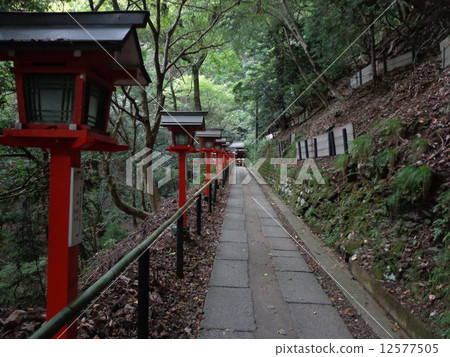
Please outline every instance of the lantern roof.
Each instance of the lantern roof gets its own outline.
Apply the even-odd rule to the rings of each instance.
[[[52,13],[0,12],[0,60],[14,61],[19,55],[35,51],[44,52],[56,51],[74,52],[74,57],[79,57],[88,52],[101,52],[108,51],[111,55],[105,65],[116,71],[124,69],[133,74],[136,80],[127,75],[114,78],[114,85],[136,85],[136,81],[143,86],[151,82],[148,74],[143,65],[143,60],[137,35],[136,28],[145,28],[150,14],[146,11],[119,11],[117,12],[94,12]],[[49,59],[53,55],[49,54]]]
[[[161,122],[161,126],[166,127],[174,127],[178,126],[185,127],[195,127],[195,130],[204,129],[205,125],[205,117],[208,112],[204,111],[193,112],[173,111],[162,111],[161,114],[162,115]]]
[[[207,129],[203,131],[198,131],[196,132],[196,136],[200,138],[220,138],[222,133],[223,129],[217,128],[213,128],[215,129]]]
[[[241,141],[234,141],[230,146],[231,148],[240,149],[244,150],[244,143]]]

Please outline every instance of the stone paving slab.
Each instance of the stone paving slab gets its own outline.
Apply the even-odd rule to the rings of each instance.
[[[333,306],[327,305],[303,304],[289,304],[289,307],[295,328],[300,339],[349,339],[353,338],[336,310]]]
[[[298,250],[296,246],[290,238],[286,238],[268,237],[267,239],[269,243],[269,246],[271,250],[281,250],[294,251],[298,251]]]
[[[294,272],[278,272],[276,274],[284,297],[287,302],[292,303],[329,304],[330,306],[331,302],[327,295],[323,292],[322,288],[315,277],[312,273]]]
[[[271,218],[260,218],[262,227],[263,226],[273,226],[280,227],[281,222],[277,219]]]
[[[245,230],[222,230],[222,234],[220,239],[221,243],[222,241],[231,242],[246,243],[247,241],[247,234]]]
[[[262,226],[262,229],[264,236],[269,237],[279,237],[290,238],[289,234],[281,227],[279,226]]]
[[[238,220],[229,218],[225,218],[225,219],[223,222],[222,229],[225,230],[245,230],[245,221],[243,220]]]
[[[229,213],[236,213],[243,214],[243,207],[227,207],[226,212]]]
[[[250,197],[252,200],[253,201],[255,200],[261,203],[266,202],[267,202],[266,199],[265,195],[262,193],[250,193]]]
[[[201,327],[208,329],[229,329],[244,332],[251,332],[255,330],[255,322],[253,314],[253,305],[250,288],[236,288],[210,287],[207,294],[204,309],[204,313],[205,319],[201,321]]]
[[[228,260],[215,260],[209,284],[211,286],[222,287],[245,288],[249,286],[248,273],[248,261]]]
[[[298,258],[302,258],[300,253],[297,249],[295,250],[277,250],[273,249],[269,252],[272,256],[273,257],[287,257]]]
[[[312,271],[307,264],[303,258],[289,257],[272,257],[276,271],[297,272],[312,272]]]
[[[215,259],[228,260],[248,260],[248,245],[249,244],[245,243],[220,242],[218,246],[216,255]]]
[[[230,330],[202,330],[200,333],[199,338],[202,339],[254,339],[253,333],[249,332],[242,332]]]
[[[274,211],[272,214],[270,211],[267,212],[263,210],[257,210],[257,213],[260,218],[275,218],[277,217]]]
[[[228,213],[228,211],[225,215],[225,219],[238,220],[246,221],[245,220],[245,214],[241,213]]]
[[[244,201],[241,197],[240,199],[229,199],[227,203],[227,207],[240,207],[240,208],[244,207]]]

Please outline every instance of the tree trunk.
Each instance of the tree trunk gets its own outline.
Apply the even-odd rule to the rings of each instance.
[[[143,108],[143,114],[146,119],[143,124],[145,131],[145,147],[150,149],[149,155],[153,153],[153,149],[158,131],[161,118],[161,111],[164,107],[165,101],[165,97],[163,93],[163,82],[158,80],[156,81],[157,99],[157,113],[155,118],[155,122],[151,126],[149,118],[150,114],[148,105],[147,94],[145,90],[141,89],[141,100]],[[151,210],[155,211],[161,206],[162,202],[157,186],[153,181],[152,186],[153,187],[152,194],[147,194]],[[152,160],[142,167],[143,168],[144,187],[147,187],[148,178],[146,169],[152,165]]]
[[[289,36],[288,36],[286,27],[283,27],[286,39],[291,57],[296,65],[296,67],[308,86],[312,84],[310,82],[308,79],[306,74],[300,65],[297,58],[294,53],[292,49],[292,47],[289,41]],[[325,107],[325,108],[329,106],[328,100],[327,99],[320,91],[316,89],[314,85],[310,86],[314,92],[320,100]]]
[[[196,111],[201,111],[202,109],[200,97],[200,93],[199,76],[199,69],[197,65],[194,65],[192,68],[193,81],[194,97],[194,107]]]
[[[106,176],[109,190],[114,203],[120,210],[127,214],[144,220],[149,216],[149,213],[128,205],[123,202],[119,196],[116,185],[110,171],[110,160],[104,160],[103,164],[104,168],[105,176]]]
[[[379,77],[377,71],[376,54],[375,35],[375,31],[374,26],[373,24],[370,28],[370,34],[369,32],[370,40],[370,48],[371,66],[373,79],[374,83],[380,82],[379,81]]]
[[[341,93],[337,89],[331,81],[327,78],[325,74],[320,71],[317,65],[312,57],[308,47],[301,33],[301,30],[289,9],[287,7],[285,0],[280,0],[284,10],[284,15],[282,19],[291,33],[300,44],[303,50],[309,61],[314,72],[322,82],[339,101],[343,102],[345,99]]]
[[[258,140],[259,138],[258,124],[259,110],[259,103],[257,99],[255,102],[255,137],[256,139],[254,140]]]
[[[198,60],[192,67],[193,82],[194,96],[194,107],[196,111],[201,111],[202,109],[200,97],[199,71],[206,58],[207,54],[206,52],[203,52]]]
[[[177,100],[176,95],[173,84],[173,78],[171,78],[170,81],[170,89],[172,98],[173,106],[173,110],[175,111],[179,110],[177,108]]]

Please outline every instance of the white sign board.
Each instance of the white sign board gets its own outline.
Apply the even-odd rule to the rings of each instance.
[[[81,243],[82,239],[82,213],[83,191],[83,185],[82,168],[71,168],[71,188],[70,197],[69,220],[69,228],[68,243],[69,247],[73,247]]]

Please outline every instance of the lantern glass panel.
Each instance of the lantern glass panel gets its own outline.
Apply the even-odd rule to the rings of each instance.
[[[37,124],[45,124],[66,125],[71,123],[73,119],[75,88],[75,75],[57,74],[23,74],[24,97],[26,110],[26,119],[28,123]]]
[[[187,133],[183,132],[175,132],[175,145],[180,146],[184,146],[189,145],[189,136]]]
[[[86,112],[86,123],[89,127],[97,129],[103,131],[105,127],[104,125],[107,117],[108,91],[103,87],[92,81],[88,81],[87,85]]]
[[[208,149],[213,147],[213,141],[211,140],[205,140],[204,143],[204,148],[208,148]]]

